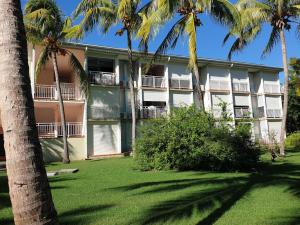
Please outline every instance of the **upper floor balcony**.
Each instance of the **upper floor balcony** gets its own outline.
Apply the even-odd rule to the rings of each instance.
[[[58,100],[58,92],[56,86],[57,85],[50,85],[36,84],[35,87],[34,98],[38,100],[50,100],[54,101]],[[61,93],[63,100],[70,101],[79,100],[79,101],[84,99],[84,98],[80,90],[72,83],[60,83],[61,91]]]
[[[234,109],[235,118],[250,118],[251,112],[250,113],[249,107],[241,107],[235,106]]]
[[[143,119],[157,118],[161,118],[167,116],[167,109],[166,107],[150,106],[144,106],[140,108],[140,117]]]
[[[221,91],[226,91],[226,92],[230,91],[229,83],[228,81],[218,80],[210,80],[210,90]]]
[[[40,138],[55,138],[62,137],[63,135],[62,127],[61,123],[55,122],[51,123],[37,123],[38,134]],[[83,124],[80,122],[67,122],[66,125],[66,129],[67,137],[80,137],[84,136],[83,131]]]
[[[115,86],[117,85],[116,74],[114,73],[109,72],[93,71],[89,71],[89,75],[90,83],[96,85],[111,86]]]
[[[267,118],[280,118],[282,117],[282,113],[281,109],[267,109],[266,111],[267,115]]]
[[[191,79],[185,78],[171,78],[169,84],[170,84],[170,88],[173,89],[191,89]]]
[[[161,76],[155,76],[147,75],[143,75],[142,78],[142,87],[153,88],[166,88],[166,81],[165,77]]]
[[[281,92],[280,87],[279,85],[271,84],[264,84],[264,92],[268,94],[280,94]]]
[[[117,106],[100,106],[102,107],[94,106],[90,106],[88,110],[88,118],[94,120],[104,120],[115,119],[119,119],[120,117],[120,108]]]
[[[247,82],[233,82],[232,85],[232,90],[235,92],[249,92],[249,86]]]

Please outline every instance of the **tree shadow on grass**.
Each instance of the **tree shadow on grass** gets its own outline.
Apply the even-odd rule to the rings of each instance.
[[[172,180],[159,182],[147,182],[116,188],[114,190],[127,191],[132,191],[136,195],[163,193],[182,190],[186,188],[192,188],[196,191],[171,200],[162,201],[146,210],[144,214],[139,218],[138,224],[152,224],[156,223],[161,224],[167,223],[172,224],[176,224],[183,220],[187,220],[196,214],[201,218],[196,225],[212,225],[217,221],[237,203],[241,199],[247,196],[250,191],[261,188],[275,186],[282,186],[287,187],[286,191],[290,193],[300,200],[300,165],[286,162],[273,164],[264,164],[261,169],[262,172],[249,174],[246,176],[223,178],[221,176],[216,178]],[[276,224],[289,225],[293,225],[300,224],[300,209],[294,209],[297,211],[292,218],[283,216],[276,218]],[[135,221],[131,223],[137,223]]]

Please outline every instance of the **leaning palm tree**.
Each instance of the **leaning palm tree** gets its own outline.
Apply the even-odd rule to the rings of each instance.
[[[56,86],[59,104],[63,139],[64,148],[63,161],[65,163],[70,163],[68,144],[67,139],[65,115],[63,99],[61,93],[61,87],[58,70],[57,59],[58,55],[69,57],[69,61],[74,70],[76,75],[79,76],[81,90],[85,93],[86,97],[88,96],[88,89],[89,85],[87,76],[81,64],[74,54],[68,50],[62,47],[62,43],[69,38],[71,38],[73,29],[70,18],[63,19],[60,11],[54,0],[29,0],[25,7],[25,24],[28,41],[35,45],[37,44],[43,47],[42,51],[37,62],[35,75],[39,77],[42,67],[50,60],[52,61],[55,77]]]
[[[262,29],[265,22],[272,27],[272,30],[267,44],[261,56],[266,56],[266,54],[270,53],[279,40],[281,41],[282,58],[285,78],[284,91],[284,97],[282,121],[280,140],[280,155],[285,156],[285,146],[284,142],[286,131],[286,125],[288,105],[288,91],[289,75],[287,57],[286,47],[285,32],[290,30],[293,24],[297,24],[297,30],[300,31],[299,19],[300,13],[300,0],[288,0],[284,1],[280,0],[263,0],[259,1],[251,0],[241,0],[237,3],[237,8],[240,13],[241,23],[236,23],[236,26],[233,26],[231,30],[225,39],[225,42],[228,36],[232,35],[237,37],[229,53],[229,57],[234,52],[242,50],[245,46],[257,36]]]
[[[160,26],[170,19],[177,18],[177,14],[179,14],[179,18],[170,30],[156,51],[154,56],[154,60],[159,56],[165,53],[169,49],[175,48],[178,40],[182,35],[187,34],[189,41],[189,67],[194,73],[196,83],[195,86],[195,92],[198,96],[200,107],[204,109],[204,102],[200,82],[200,74],[197,59],[197,28],[201,26],[202,22],[199,16],[206,12],[213,16],[218,21],[223,24],[229,24],[233,21],[237,14],[235,9],[229,1],[225,0],[208,0],[204,1],[196,0],[158,0],[156,3],[156,10],[152,10],[148,15],[143,15],[143,24],[137,35],[146,43],[148,42],[155,27]]]
[[[27,46],[21,8],[20,1],[14,0],[0,0],[0,25],[1,29],[0,36],[0,69],[1,73],[0,86],[0,102],[2,127],[4,132],[7,171],[10,197],[14,219],[14,224],[19,225],[53,225],[58,224],[57,219],[57,214],[53,202],[43,162],[42,151],[35,122],[34,111],[34,103],[32,97],[30,83],[27,53]]]
[[[134,87],[134,79],[135,75],[134,68],[134,64],[132,46],[132,41],[141,25],[142,21],[141,15],[146,13],[151,6],[153,1],[149,1],[143,5],[141,0],[121,0],[117,1],[111,0],[96,0],[92,1],[88,0],[82,0],[76,9],[74,13],[74,17],[77,18],[83,16],[82,20],[77,28],[78,38],[81,38],[84,33],[92,30],[96,27],[99,26],[103,32],[107,32],[113,25],[119,25],[122,27],[115,34],[119,36],[123,36],[126,32],[128,52],[129,68],[129,83],[131,100],[132,120],[132,144],[133,156],[135,155],[134,150],[136,135],[136,103]],[[147,48],[146,43],[143,47]]]

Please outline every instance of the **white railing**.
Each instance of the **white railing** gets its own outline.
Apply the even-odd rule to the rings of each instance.
[[[106,107],[90,106],[88,112],[88,118],[97,120],[102,119],[116,119],[120,118],[120,108],[117,106],[106,106]]]
[[[267,93],[276,94],[280,94],[280,86],[278,85],[268,84],[264,84],[264,92]]]
[[[249,91],[248,84],[249,83],[243,82],[233,82],[232,86],[233,90],[234,91],[243,92],[247,92]]]
[[[63,135],[61,123],[37,123],[37,127],[39,136],[41,138],[55,138],[60,137]],[[83,124],[79,122],[69,122],[67,123],[66,124],[66,132],[68,137],[76,137],[83,136],[82,130]]]
[[[92,84],[99,85],[103,85],[112,86],[116,85],[116,75],[117,74],[108,72],[94,71],[89,71],[90,83]]]
[[[160,76],[153,76],[146,75],[142,76],[142,85],[143,87],[160,88],[165,88],[166,86],[165,78]]]
[[[281,109],[268,109],[266,110],[267,112],[267,117],[270,118],[278,118],[282,117]]]
[[[210,80],[210,89],[215,90],[224,90],[228,91],[229,89],[229,82],[227,81],[214,80]]]
[[[167,115],[167,111],[166,107],[157,107],[151,106],[149,107],[145,106],[141,108],[140,111],[141,118],[147,119],[148,118],[159,118],[163,117]]]
[[[249,108],[243,107],[234,107],[234,111],[236,119],[237,118],[249,118],[250,116],[250,112]]]
[[[220,118],[224,115],[222,115],[223,112],[221,108],[213,108],[212,111],[213,116],[216,118]],[[229,117],[233,114],[232,113],[228,108],[226,111],[227,116]]]
[[[35,99],[52,100],[58,100],[58,94],[57,90],[56,85],[44,85],[38,84],[36,85],[35,86],[35,91],[34,95]],[[70,83],[60,83],[61,91],[61,93],[63,100],[82,100],[83,97],[82,96],[81,91],[77,88],[76,88],[74,84]]]
[[[176,89],[190,89],[191,87],[191,83],[190,79],[182,78],[171,78],[170,81],[170,87]]]

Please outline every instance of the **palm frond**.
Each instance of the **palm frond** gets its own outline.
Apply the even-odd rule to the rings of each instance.
[[[277,27],[273,27],[267,44],[264,50],[263,49],[262,57],[264,57],[271,52],[273,48],[279,40],[280,36],[280,32]]]
[[[81,64],[77,58],[73,53],[69,52],[69,55],[70,63],[72,67],[75,72],[76,75],[78,75],[80,83],[80,88],[81,90],[85,95],[87,99],[89,96],[89,84],[88,77],[86,73]]]
[[[44,47],[41,52],[39,56],[38,60],[36,64],[35,71],[35,83],[38,80],[41,70],[46,64],[49,59],[49,55],[50,53],[48,47]]]

